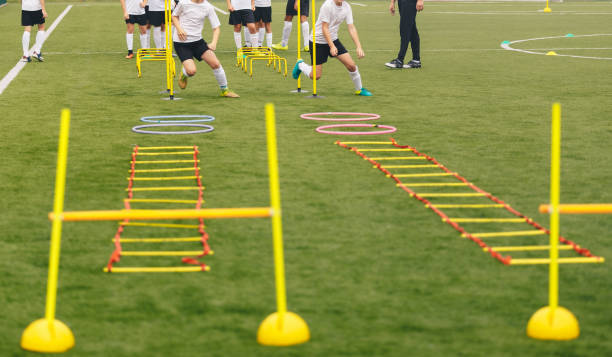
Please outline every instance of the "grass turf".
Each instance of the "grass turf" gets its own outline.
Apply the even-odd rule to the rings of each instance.
[[[381,113],[380,123],[399,127],[393,137],[428,154],[546,226],[548,217],[537,213],[537,205],[548,200],[549,108],[554,100],[563,103],[562,202],[610,202],[610,100],[609,61],[521,54],[500,50],[500,41],[552,36],[606,33],[610,3],[553,3],[553,14],[538,13],[540,3],[503,3],[495,4],[429,3],[417,19],[422,40],[423,69],[416,71],[391,71],[381,65],[394,57],[399,42],[397,18],[388,16],[387,1],[363,1],[352,7],[366,57],[357,61],[365,86],[376,95],[368,99],[354,96],[348,74],[335,60],[326,65],[317,89],[324,99],[310,100],[289,92],[296,83],[258,65],[252,80],[234,67],[234,47],[226,16],[221,15],[222,33],[217,53],[227,73],[230,86],[243,97],[238,100],[220,99],[213,76],[203,62],[178,102],[161,101],[162,65],[145,62],[143,78],[137,80],[134,62],[125,60],[124,27],[117,2],[77,3],[42,48],[47,62],[29,64],[0,97],[3,130],[0,138],[2,192],[0,301],[4,323],[0,328],[0,355],[27,356],[17,345],[25,325],[43,315],[50,226],[45,216],[51,210],[60,108],[70,107],[73,115],[68,168],[66,210],[121,208],[132,145],[200,145],[207,207],[260,206],[269,202],[262,104],[269,101],[276,103],[289,307],[308,321],[313,337],[307,344],[288,348],[262,347],[254,342],[258,324],[275,309],[270,225],[267,220],[211,221],[207,223],[215,256],[205,259],[212,267],[210,274],[108,275],[100,273],[111,252],[115,223],[68,223],[64,224],[57,315],[75,331],[76,345],[67,356],[162,356],[201,353],[213,356],[511,356],[555,356],[610,355],[610,275],[608,264],[561,266],[560,303],[575,313],[581,324],[581,338],[567,343],[528,340],[524,332],[528,317],[547,302],[547,270],[545,266],[505,267],[465,240],[358,157],[331,144],[337,137],[313,133],[317,123],[299,119],[300,112],[357,111]],[[142,115],[207,114],[216,116],[214,133],[198,136],[147,136],[130,133]],[[560,233],[608,259],[612,252],[606,239],[612,227],[607,216],[563,216]],[[7,73],[21,55],[18,4],[0,9],[0,73]],[[528,42],[519,48],[605,48],[608,36]],[[283,2],[273,2],[275,42],[280,39]],[[49,25],[68,3],[48,2]],[[609,56],[609,50],[556,50],[568,54]],[[344,29],[339,36],[354,56],[354,47]],[[295,62],[295,51],[285,53],[289,63]],[[290,46],[295,49],[295,28]]]

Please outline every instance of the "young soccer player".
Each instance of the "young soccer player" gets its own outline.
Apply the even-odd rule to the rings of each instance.
[[[217,44],[220,32],[220,23],[213,7],[205,0],[181,0],[175,8],[172,14],[172,23],[175,28],[173,32],[173,41],[175,50],[183,65],[182,74],[178,82],[180,88],[185,90],[188,78],[194,76],[196,72],[196,67],[193,57],[200,61],[204,60],[212,69],[221,90],[221,96],[235,98],[239,97],[238,95],[227,88],[227,80],[224,70],[213,51],[216,49]],[[204,21],[207,17],[213,30],[213,39],[209,45],[202,38],[202,33]]]
[[[272,13],[271,0],[255,0],[255,10],[254,14],[256,25],[257,33],[258,35],[256,47],[260,47],[263,46],[264,35],[265,36],[267,48],[272,46],[271,13]]]
[[[45,38],[45,18],[48,16],[45,7],[45,0],[22,0],[22,14],[21,21],[24,28],[24,32],[22,36],[22,40],[23,56],[21,61],[26,62],[31,62],[31,58],[29,52],[30,34],[33,26],[38,24],[38,31],[36,37],[36,41],[33,50],[33,54],[34,58],[41,62],[45,60],[44,59],[41,53],[41,49]]]
[[[288,43],[292,29],[292,17],[297,15],[297,1],[300,1],[300,14],[301,28],[304,44],[304,51],[309,51],[309,47],[305,44],[309,44],[309,35],[310,31],[308,22],[309,10],[309,0],[287,0],[286,11],[286,15],[284,19],[284,23],[281,42],[272,46],[272,48],[279,50],[288,50]]]
[[[254,45],[252,42],[257,42],[257,34],[255,26],[255,20],[253,11],[255,10],[254,0],[226,0],[229,13],[229,24],[234,26],[234,37],[237,49],[242,48],[241,31],[242,26],[246,26],[250,35],[245,32],[245,42],[248,48]]]
[[[400,17],[400,38],[401,36],[400,48],[397,57],[384,65],[390,68],[421,68],[420,53],[420,39],[416,24],[416,13],[422,11],[424,7],[423,0],[397,0]],[[412,53],[412,60],[405,64],[403,63],[409,43],[411,45]],[[391,15],[395,14],[395,0],[391,0],[389,8]]]
[[[127,29],[126,34],[126,41],[128,53],[125,58],[129,59],[134,58],[133,49],[133,37],[134,29],[136,22],[139,26],[141,48],[148,48],[147,23],[147,18],[145,13],[145,9],[147,2],[147,0],[124,0],[120,0]]]
[[[148,6],[149,10],[147,14],[149,23],[153,28],[153,35],[154,43],[156,48],[165,48],[165,36],[161,36],[165,33],[165,4],[164,0],[149,0],[149,4]],[[150,43],[147,39],[147,45]]]
[[[347,69],[355,88],[355,94],[362,96],[372,96],[372,93],[362,87],[361,77],[358,68],[348,52],[338,38],[338,30],[341,23],[346,21],[350,36],[355,44],[358,58],[363,58],[365,54],[361,46],[356,28],[353,24],[352,10],[349,4],[342,0],[326,0],[321,7],[317,21],[315,25],[316,53],[316,78],[319,79],[322,74],[322,65],[327,62],[328,57],[336,57]],[[313,79],[312,66],[308,65],[299,59],[294,67],[292,75],[294,79],[298,79],[302,72],[309,78]],[[313,57],[310,51],[311,64]],[[311,48],[314,44],[310,42]]]

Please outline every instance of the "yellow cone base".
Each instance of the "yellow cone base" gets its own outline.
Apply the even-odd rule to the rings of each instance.
[[[301,317],[294,313],[290,312],[286,312],[280,328],[279,327],[279,315],[277,312],[268,316],[259,326],[257,340],[259,344],[271,346],[287,346],[299,344],[306,342],[310,339],[310,334],[309,329],[306,323]]]
[[[547,7],[541,11],[545,12],[548,13],[548,12],[552,12],[551,8],[549,7]]]
[[[579,325],[575,316],[568,310],[562,307],[558,307],[554,310],[554,314],[551,320],[549,317],[550,307],[546,306],[535,312],[530,319],[527,326],[527,335],[532,338],[543,340],[570,340],[578,338],[579,334]]]
[[[24,331],[21,338],[21,348],[31,351],[47,353],[55,353],[64,352],[70,349],[74,346],[75,342],[73,334],[69,327],[59,320],[53,320],[51,324],[44,317],[31,323]]]

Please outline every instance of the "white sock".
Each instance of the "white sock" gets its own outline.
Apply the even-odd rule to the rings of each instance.
[[[145,43],[146,45],[147,46],[142,48],[150,48],[150,36],[151,32],[150,28],[148,30],[147,28]]]
[[[258,45],[261,46],[263,45],[263,42],[265,34],[265,28],[263,27],[259,29],[258,34]]]
[[[309,65],[304,62],[300,62],[298,66],[304,75],[306,75],[309,79],[312,71],[312,66]]]
[[[223,89],[227,88],[227,82],[226,75],[222,66],[218,66],[220,67],[216,69],[213,69],[213,73],[218,83],[220,88]]]
[[[140,48],[149,48],[149,45],[147,43],[148,38],[147,34],[140,34]]]
[[[309,25],[307,21],[306,21],[302,23],[301,24],[301,28],[304,41],[304,47],[307,47],[309,44]]]
[[[261,41],[259,41],[259,34],[256,30],[256,32],[252,34],[250,34],[251,44],[252,47],[257,47],[261,46]]]
[[[40,54],[41,52],[42,45],[45,39],[46,32],[43,30],[39,30],[37,33],[36,37],[36,41],[34,47],[34,51]]]
[[[349,72],[350,77],[353,82],[356,91],[357,91],[361,90],[362,86],[361,77],[358,69],[357,66],[354,72]]]
[[[127,47],[128,51],[132,51],[133,49],[133,32],[132,34],[126,33],[126,39]]]
[[[240,32],[234,32],[234,38],[237,49],[240,49],[242,47],[242,43],[241,34]]]
[[[266,33],[266,41],[267,47],[271,47],[273,42],[272,37],[272,33]]]
[[[291,32],[292,28],[292,21],[286,21],[285,20],[283,29],[281,45],[283,46],[287,46]]]
[[[245,25],[244,29],[244,33],[245,45],[247,47],[252,47],[253,45],[252,40],[248,29]]]
[[[162,34],[161,27],[154,27],[153,30],[153,34],[155,46],[157,48],[164,48],[164,44],[162,41]]]
[[[22,40],[23,56],[28,57],[29,55],[29,48],[30,36],[30,32],[26,31],[25,30],[22,36]]]

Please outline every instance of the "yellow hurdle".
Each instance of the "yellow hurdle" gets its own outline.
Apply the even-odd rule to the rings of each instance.
[[[156,243],[177,242],[190,242],[201,241],[203,237],[170,237],[166,238],[119,238],[119,243]],[[117,240],[114,238],[110,240],[114,242]]]
[[[113,273],[151,273],[174,272],[182,272],[180,273],[189,272],[201,272],[203,268],[194,266],[192,267],[113,267],[112,270]],[[209,271],[211,267],[207,266],[203,270]],[[103,272],[109,272],[109,268],[105,267]]]
[[[475,233],[471,233],[471,235],[480,238],[486,238],[505,237],[528,236],[542,235],[546,235],[546,232],[541,230],[530,230],[526,231],[517,231],[497,232]],[[462,234],[461,237],[467,237],[467,234]]]
[[[57,218],[64,221],[102,221],[123,220],[127,219],[132,220],[153,220],[176,219],[187,219],[204,218],[208,219],[231,218],[253,218],[272,217],[274,209],[268,207],[256,207],[252,208],[218,208],[196,209],[185,209],[143,210],[135,209],[127,210],[109,210],[63,212],[58,215],[51,213],[48,215],[50,220]]]
[[[612,204],[558,204],[558,213],[561,214],[612,214]],[[550,205],[544,204],[539,206],[539,213],[552,213],[552,206]]]

